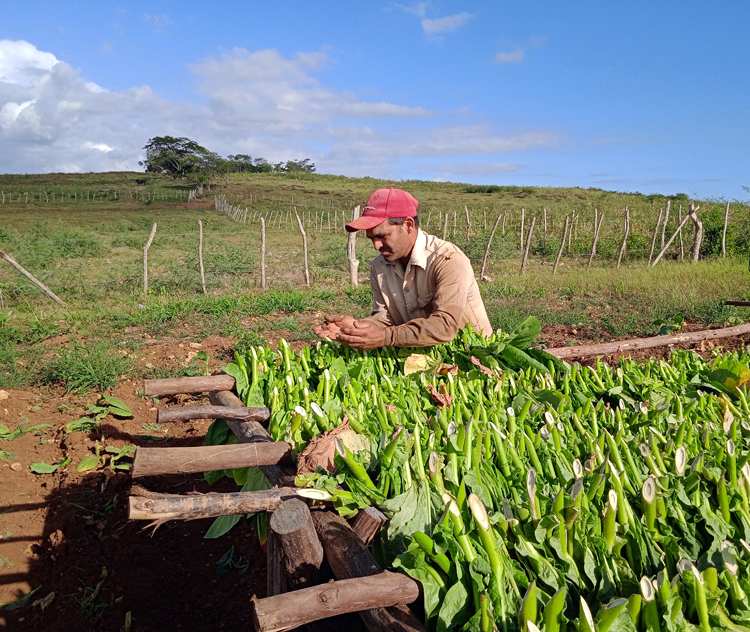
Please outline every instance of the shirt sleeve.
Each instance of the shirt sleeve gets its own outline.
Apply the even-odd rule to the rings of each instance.
[[[384,298],[377,279],[377,275],[372,265],[370,273],[370,281],[373,297],[373,302],[371,315],[363,320],[369,321],[384,327],[392,325]]]
[[[432,301],[432,312],[428,317],[414,319],[402,325],[386,327],[386,346],[409,347],[423,347],[446,343],[454,339],[459,328],[464,324],[462,320],[465,312],[468,292],[473,276],[473,271],[470,261],[465,256],[455,255],[447,257],[435,265],[435,291]]]

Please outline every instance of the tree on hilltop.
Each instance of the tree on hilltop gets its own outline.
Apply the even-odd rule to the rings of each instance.
[[[183,178],[192,174],[202,172],[214,164],[219,156],[208,150],[196,142],[184,137],[163,136],[151,138],[144,147],[146,151],[146,160],[138,163],[149,171],[161,171],[169,174],[174,178]]]

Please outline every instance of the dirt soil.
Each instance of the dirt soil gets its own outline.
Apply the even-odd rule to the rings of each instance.
[[[99,398],[94,392],[82,397],[57,390],[26,391],[18,390],[0,391],[0,422],[12,430],[20,425],[52,424],[0,444],[0,467],[0,603],[9,602],[38,589],[24,606],[14,610],[0,609],[0,629],[15,631],[75,632],[94,630],[119,632],[125,629],[126,614],[131,612],[133,632],[146,632],[169,629],[190,631],[250,629],[250,596],[266,596],[265,556],[254,533],[243,521],[220,539],[203,539],[211,521],[170,522],[153,533],[142,523],[126,518],[131,474],[100,467],[82,474],[75,467],[85,456],[95,454],[96,447],[201,445],[210,421],[200,420],[155,425],[157,407],[200,403],[202,397],[179,396],[158,400],[142,397],[142,382],[125,380],[111,393],[131,407],[134,419],[104,418],[97,433],[65,433],[65,424],[78,418]],[[212,370],[230,359],[231,339],[210,337],[196,347],[184,340],[152,339],[133,356],[140,365],[165,366],[192,361],[189,354],[201,349],[209,351]],[[140,478],[138,484],[155,492],[180,493],[236,490],[233,480],[225,479],[210,488],[199,474]],[[547,326],[540,337],[549,348],[563,346],[573,339],[580,345],[612,339],[600,330]],[[70,462],[51,474],[34,474],[29,467],[33,463],[56,464],[70,457]],[[238,566],[222,574],[218,561],[232,549]],[[718,341],[724,351],[747,346],[750,337]],[[671,348],[645,349],[639,357],[668,357]],[[713,350],[710,343],[695,350],[708,358]]]

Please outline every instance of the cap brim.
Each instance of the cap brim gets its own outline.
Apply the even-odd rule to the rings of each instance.
[[[348,232],[355,232],[361,230],[368,230],[377,226],[386,221],[386,218],[369,216],[364,215],[359,218],[345,225],[345,227]]]

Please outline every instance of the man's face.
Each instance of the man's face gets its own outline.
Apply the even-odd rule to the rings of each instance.
[[[403,225],[398,225],[390,224],[388,219],[374,228],[366,230],[366,236],[371,239],[374,247],[383,257],[388,262],[393,262],[409,255],[413,246],[413,241],[410,233],[415,229],[411,218],[407,218]]]

